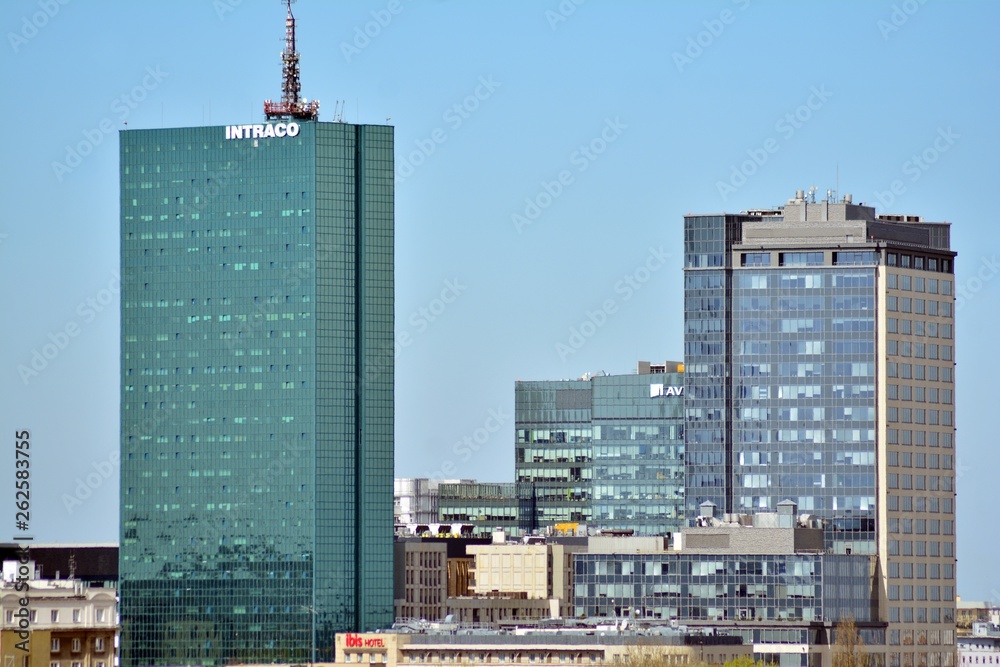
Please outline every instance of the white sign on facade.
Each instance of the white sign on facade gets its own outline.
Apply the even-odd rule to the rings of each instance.
[[[300,127],[296,122],[286,123],[247,125],[238,125],[226,126],[226,139],[251,139],[280,137],[293,137],[299,135]]]

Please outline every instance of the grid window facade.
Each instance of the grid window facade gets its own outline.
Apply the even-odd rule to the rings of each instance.
[[[906,633],[914,641],[940,637],[941,625],[954,623],[955,441],[954,380],[954,261],[948,225],[895,216],[876,217],[874,209],[845,202],[812,203],[792,200],[783,210],[685,218],[686,520],[692,525],[707,500],[715,505],[714,514],[773,511],[780,500],[794,500],[800,512],[824,518],[827,546],[837,554],[878,554],[881,576],[875,578],[879,620],[887,621],[893,637]],[[953,654],[944,649],[921,654],[929,661],[943,665]],[[890,663],[911,664],[922,655],[903,652],[890,657]]]
[[[129,131],[121,134],[122,357],[121,362],[121,533],[122,665],[165,665],[312,661],[315,646],[332,646],[334,631],[372,629],[392,622],[393,318],[393,147],[392,128],[303,122],[296,137],[226,141],[224,127]]]
[[[885,275],[887,373],[886,384],[887,424],[887,537],[890,547],[887,576],[890,614],[907,624],[902,631],[902,645],[926,645],[940,635],[940,627],[955,625],[955,543],[954,340],[954,301],[952,276],[940,273],[943,262],[920,261],[924,269],[916,270],[917,258],[901,255]]]
[[[600,376],[578,381],[518,382],[515,391],[516,452],[515,467],[518,483],[532,485],[534,502],[534,528],[565,522],[581,522],[598,528],[632,530],[637,534],[660,535],[679,530],[683,520],[683,443],[682,398],[683,375],[678,373],[646,373],[634,375]]]
[[[751,556],[723,554],[715,555],[649,554],[574,554],[575,615],[695,620],[798,621],[835,621],[850,614],[859,621],[873,620],[870,602],[870,561],[868,557],[853,555],[811,554]]]
[[[828,540],[835,551],[872,554],[875,550],[875,311],[875,268],[789,268],[735,271],[733,295],[733,468],[734,512],[774,511],[783,499],[795,500],[800,511],[829,519]]]

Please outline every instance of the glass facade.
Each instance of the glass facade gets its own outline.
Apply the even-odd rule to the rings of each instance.
[[[230,140],[226,126],[121,132],[121,657],[123,666],[295,662],[331,658],[335,632],[383,627],[393,619],[393,136],[391,127],[301,122],[298,130]]]
[[[733,476],[734,512],[775,511],[778,502],[787,499],[797,502],[799,511],[829,519],[829,545],[839,552],[875,554],[875,267],[825,268],[797,261],[785,265],[799,268],[743,269],[734,272],[733,304]],[[821,253],[779,253],[810,256]]]
[[[891,667],[950,667],[954,662],[954,641],[943,632],[954,620],[954,263],[948,224],[923,222],[918,216],[876,216],[874,209],[845,202],[807,202],[800,196],[779,210],[685,218],[685,329],[687,521],[694,524],[701,502],[712,501],[720,514],[772,511],[781,500],[795,500],[800,512],[824,519],[827,546],[836,554],[877,554],[878,619],[887,623],[885,663]]]
[[[515,390],[516,454],[515,467],[518,482],[534,484],[536,528],[567,522],[579,522],[595,528],[632,530],[637,534],[661,535],[679,530],[682,522],[684,485],[683,408],[683,373],[645,373],[633,375],[599,376],[577,381],[518,382]]]
[[[441,523],[460,523],[471,524],[475,535],[490,535],[494,529],[502,529],[512,536],[520,536],[532,531],[535,527],[532,523],[534,516],[534,492],[531,483],[441,483],[438,488],[438,517]]]
[[[740,224],[745,215],[686,216],[684,230],[684,328],[685,396],[684,414],[686,463],[685,470],[685,515],[692,524],[702,503],[711,502],[722,512],[733,512],[732,475],[733,447],[731,394],[732,386],[731,364],[733,327],[731,302],[732,288],[731,246],[739,240]],[[762,261],[760,257],[749,259],[753,264]]]
[[[748,555],[721,554],[712,556],[674,553],[651,553],[647,554],[575,554],[574,559],[575,615],[723,621],[838,621],[842,616],[853,615],[857,621],[871,621],[871,563],[868,557],[853,555],[814,554]]]

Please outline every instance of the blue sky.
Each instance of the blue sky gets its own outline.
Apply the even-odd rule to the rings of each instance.
[[[959,251],[957,349],[959,592],[965,599],[1000,599],[1000,576],[992,559],[1000,544],[987,516],[999,509],[995,486],[1000,463],[994,427],[992,383],[1000,368],[992,343],[1000,300],[1000,235],[994,217],[1000,60],[994,26],[1000,24],[1000,3],[932,0],[786,3],[755,0],[688,2],[570,0],[302,2],[297,4],[304,95],[322,101],[322,119],[395,124],[397,149],[396,272],[397,360],[396,475],[513,479],[513,387],[516,380],[572,378],[588,371],[632,372],[636,360],[680,359],[682,327],[681,232],[683,215],[780,205],[799,188],[837,189],[880,210],[952,222],[952,246]],[[284,10],[272,0],[173,0],[166,2],[7,0],[1,5],[4,145],[0,264],[5,320],[0,390],[6,432],[27,428],[32,432],[32,531],[40,541],[117,540],[118,415],[118,129],[259,122],[263,99],[278,98]],[[0,459],[0,477],[13,479],[13,454]],[[478,436],[477,449],[457,445]]]

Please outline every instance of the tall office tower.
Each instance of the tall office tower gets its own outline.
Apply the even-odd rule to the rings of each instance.
[[[955,516],[954,511],[954,255],[949,246],[949,224],[924,222],[919,217],[877,215],[872,207],[852,204],[850,196],[814,203],[802,191],[778,209],[685,218],[685,381],[686,515],[690,524],[700,514],[773,512],[781,500],[794,500],[801,512],[825,519],[827,545],[837,553],[877,554],[876,593],[881,620],[889,622],[885,648],[889,667],[950,667],[954,659]]]
[[[393,620],[393,133],[391,127],[316,122],[316,105],[292,99],[269,104],[266,123],[246,125],[127,131],[121,133],[121,601],[123,666],[329,661],[336,631],[375,629]]]
[[[653,365],[639,361],[637,375],[589,375],[580,380],[518,382],[515,389],[516,477],[519,484],[532,484],[534,491],[534,527],[544,527],[565,522],[583,523],[595,528],[633,530],[635,534],[664,535],[681,529],[683,514],[683,374],[679,363]]]

